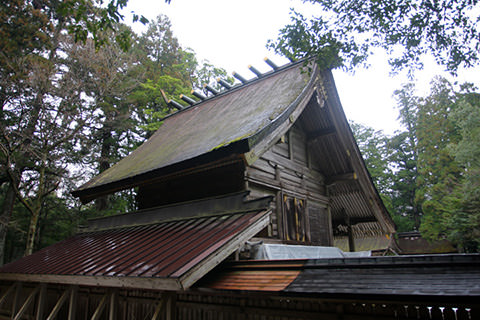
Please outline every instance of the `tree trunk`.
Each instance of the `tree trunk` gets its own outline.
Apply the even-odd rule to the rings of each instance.
[[[111,151],[113,147],[113,145],[111,141],[112,137],[111,130],[109,123],[111,120],[108,116],[102,129],[101,140],[102,145],[101,146],[101,152],[99,162],[99,173],[106,171],[110,166]],[[96,199],[95,203],[97,211],[103,211],[109,209],[109,196],[107,195]]]
[[[35,246],[35,241],[37,232],[37,228],[40,214],[40,210],[35,210],[35,212],[32,212],[32,215],[30,221],[30,225],[28,231],[26,247],[25,252],[25,256],[31,255]]]
[[[8,225],[12,214],[15,201],[16,197],[14,187],[10,181],[4,200],[3,205],[1,209],[0,216],[0,266],[4,264],[5,246],[6,238]]]

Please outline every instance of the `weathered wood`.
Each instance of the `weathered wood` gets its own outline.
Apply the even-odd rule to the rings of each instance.
[[[76,285],[71,287],[70,297],[69,301],[68,320],[75,320],[77,308],[78,292],[78,285],[77,287]]]
[[[154,313],[151,320],[157,320],[161,318],[161,313],[163,309],[164,303],[164,301],[163,296],[162,296],[156,305]]]
[[[51,320],[55,319],[58,313],[65,302],[70,295],[72,288],[70,287],[65,290],[57,302],[47,318],[47,320]]]
[[[346,216],[345,221],[347,228],[348,239],[349,249],[350,252],[355,252],[355,243],[354,236],[352,228],[352,225],[350,221],[350,217]]]
[[[282,136],[282,137],[284,141],[283,142],[281,138],[275,145],[274,144],[271,150],[278,155],[283,157],[286,159],[290,159],[290,145],[288,142],[288,135],[286,135]]]
[[[40,285],[40,289],[36,311],[36,320],[42,320],[44,319],[45,305],[47,301],[47,284],[43,283],[41,284]]]
[[[176,290],[181,289],[181,286],[177,279],[169,278],[141,278],[123,277],[77,276],[52,275],[32,274],[2,274],[1,276],[2,280],[10,281],[14,280],[34,282],[42,282],[60,284],[76,285],[80,283],[87,286],[101,286],[117,288],[130,287],[134,287],[140,289],[171,290]]]
[[[14,315],[16,314],[18,307],[18,306],[20,303],[21,292],[22,290],[23,284],[22,282],[18,282],[15,289],[14,298],[12,305],[11,314]]]
[[[91,320],[99,320],[107,304],[110,297],[111,297],[111,293],[106,293],[102,298],[93,315],[92,316]]]
[[[374,217],[350,217],[349,220],[350,225],[353,226],[360,223],[377,222],[376,218]],[[345,218],[337,218],[332,220],[333,225],[336,226],[341,224],[345,224]]]
[[[166,295],[165,314],[165,320],[175,320],[176,318],[176,293],[172,292],[167,292]]]
[[[356,181],[358,178],[356,173],[354,172],[351,172],[347,173],[339,175],[327,177],[326,181],[325,182],[327,186],[331,186],[335,184],[342,183],[351,183],[352,181]]]
[[[2,296],[0,299],[0,309],[1,307],[11,293],[15,290],[18,285],[18,282],[16,282],[12,284]]]
[[[109,320],[116,320],[117,318],[118,300],[118,292],[117,290],[113,290],[110,296],[109,307]]]
[[[307,141],[309,144],[314,142],[320,138],[322,138],[326,136],[332,135],[336,133],[336,129],[333,127],[330,127],[326,128],[311,132],[307,133]]]
[[[40,285],[39,285],[35,287],[27,298],[20,309],[19,309],[18,313],[14,314],[12,313],[12,316],[14,320],[18,320],[22,319],[23,316],[32,303],[35,299],[35,297],[40,290]]]
[[[316,180],[320,183],[323,183],[324,179],[325,179],[323,175],[319,172],[315,170],[312,170],[305,166],[293,161],[286,159],[275,154],[269,150],[262,156],[262,158],[272,162],[274,164],[282,165],[282,169],[287,168],[289,170],[301,173],[312,179]]]

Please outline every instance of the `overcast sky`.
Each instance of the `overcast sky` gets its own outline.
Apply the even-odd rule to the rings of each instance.
[[[178,39],[183,48],[192,48],[200,59],[205,59],[216,66],[224,68],[230,73],[235,71],[247,78],[254,77],[247,67],[251,64],[261,71],[266,71],[270,68],[263,62],[263,57],[268,57],[281,66],[289,61],[266,49],[267,40],[276,38],[280,29],[290,21],[290,8],[293,7],[307,16],[314,14],[319,10],[318,6],[303,3],[299,0],[172,0],[170,5],[163,0],[129,0],[125,22],[129,23],[132,19],[127,15],[131,10],[152,20],[161,13],[170,17],[174,34]],[[366,70],[361,69],[350,75],[340,71],[334,71],[336,84],[347,118],[385,132],[391,134],[400,128],[397,119],[397,112],[394,108],[395,102],[392,97],[393,91],[400,88],[407,80],[405,74],[390,78],[386,55],[380,52],[370,61],[371,67]],[[417,74],[417,83],[422,95],[428,92],[428,83],[442,70],[428,62],[425,69]],[[463,74],[466,80],[478,83],[478,76],[474,75],[473,69]],[[137,22],[133,27],[138,33],[145,29]]]

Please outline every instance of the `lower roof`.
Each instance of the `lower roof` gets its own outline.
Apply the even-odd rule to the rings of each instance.
[[[300,295],[316,296],[332,298],[351,298],[366,299],[371,298],[400,299],[404,297],[419,299],[432,299],[439,300],[460,299],[476,301],[480,298],[480,254],[460,255],[443,255],[405,256],[298,260],[254,261],[234,262],[221,266],[202,280],[196,287],[232,291],[264,291]]]
[[[266,227],[269,221],[269,209],[250,208],[248,211],[224,214],[205,215],[162,222],[157,222],[152,224],[89,232],[79,234],[0,268],[0,280],[10,280],[119,287],[165,290],[184,290],[207,273],[237,249],[242,244]]]

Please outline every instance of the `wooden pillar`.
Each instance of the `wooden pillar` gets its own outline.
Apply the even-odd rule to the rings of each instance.
[[[47,284],[44,283],[40,285],[40,289],[36,311],[36,320],[42,320],[44,319],[45,307],[47,295]]]
[[[109,318],[109,320],[116,320],[117,318],[117,314],[118,296],[118,292],[119,291],[115,290],[111,293],[110,299]]]
[[[176,318],[176,293],[174,292],[167,292],[165,296],[166,300],[165,309],[165,320],[175,320]]]
[[[345,219],[347,226],[348,239],[349,249],[350,252],[354,252],[355,250],[354,236],[352,227],[351,222],[349,217],[347,216]]]
[[[13,300],[11,313],[13,317],[16,314],[19,307],[21,294],[22,289],[23,285],[21,282],[17,282]]]
[[[78,286],[72,286],[70,296],[69,303],[68,320],[75,320],[76,312],[77,308],[78,290]]]

